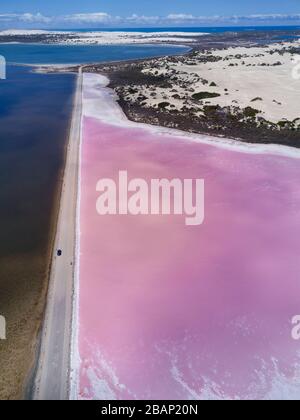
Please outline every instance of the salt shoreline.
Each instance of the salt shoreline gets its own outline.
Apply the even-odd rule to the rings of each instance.
[[[300,150],[292,147],[274,144],[253,144],[242,142],[237,139],[236,140],[219,137],[191,133],[171,128],[155,126],[143,123],[139,123],[129,120],[117,102],[118,98],[112,89],[108,88],[110,81],[108,77],[102,75],[94,74],[95,78],[94,85],[102,89],[102,98],[99,96],[99,102],[94,104],[94,109],[89,109],[90,116],[98,119],[101,114],[101,120],[107,123],[114,123],[122,126],[131,128],[136,127],[142,127],[155,133],[163,135],[175,135],[180,140],[188,140],[192,142],[197,142],[205,144],[246,153],[278,155],[294,158],[300,158]],[[103,113],[103,107],[105,103],[105,113]],[[88,87],[93,89],[93,86]]]

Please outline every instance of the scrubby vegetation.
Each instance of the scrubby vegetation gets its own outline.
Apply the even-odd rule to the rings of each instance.
[[[272,63],[263,60],[266,54],[253,54],[249,47],[249,53],[222,56],[213,51],[208,50],[194,51],[187,55],[146,60],[132,63],[102,66],[100,72],[109,74],[111,85],[118,95],[120,104],[130,119],[137,121],[195,132],[236,138],[250,142],[277,143],[300,147],[300,117],[293,120],[269,121],[264,112],[260,108],[259,103],[268,102],[266,98],[253,95],[253,99],[249,98],[248,106],[238,99],[241,88],[235,89],[231,84],[223,85],[209,77],[206,71],[204,78],[198,67],[206,64],[208,69],[213,68],[213,63],[223,61],[224,65],[224,70],[233,63],[232,73],[238,71],[237,67],[255,67],[278,66],[283,64],[274,55],[276,50],[270,50],[270,54],[274,59]],[[283,107],[283,104],[274,98],[273,102]],[[253,57],[261,61],[248,60]],[[223,49],[215,46],[215,49]]]

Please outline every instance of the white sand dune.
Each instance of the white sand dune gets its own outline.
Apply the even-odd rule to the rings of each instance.
[[[124,91],[124,96],[131,102],[135,102],[140,95],[147,97],[143,101],[146,107],[157,108],[161,102],[168,102],[171,109],[179,111],[185,107],[195,110],[202,115],[204,105],[218,105],[222,107],[241,108],[251,107],[259,111],[257,116],[274,123],[284,120],[292,121],[300,118],[299,104],[300,100],[299,85],[300,81],[294,74],[296,64],[294,53],[287,50],[291,47],[299,47],[300,41],[295,42],[271,45],[267,47],[240,47],[214,51],[210,53],[199,53],[192,57],[185,60],[173,60],[166,58],[159,59],[145,65],[144,73],[153,76],[164,76],[173,82],[171,88],[152,87],[150,91],[145,90],[143,86],[137,87],[135,93]],[[217,94],[216,97],[197,101],[193,100],[193,93],[204,93]]]
[[[147,32],[105,31],[78,32],[74,31],[65,31],[67,32],[57,31],[29,30],[7,30],[3,31],[0,31],[0,36],[14,37],[15,36],[29,36],[42,35],[51,38],[55,43],[75,45],[78,44],[98,44],[96,45],[133,44],[157,43],[170,42],[175,43],[179,42],[191,43],[195,42],[197,37],[204,35],[206,34],[202,32],[191,32],[193,33],[164,31],[160,32]]]
[[[38,35],[57,34],[64,34],[69,32],[56,31],[38,30],[14,29],[10,29],[8,30],[4,30],[0,31],[0,36],[23,36]]]

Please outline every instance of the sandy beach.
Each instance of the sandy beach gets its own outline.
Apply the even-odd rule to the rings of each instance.
[[[116,95],[106,87],[108,81],[101,76],[85,74],[83,84],[83,134],[81,158],[80,201],[80,256],[79,279],[76,292],[77,315],[76,334],[73,338],[72,379],[72,399],[269,399],[297,397],[300,385],[298,345],[290,338],[290,320],[299,303],[299,276],[298,257],[300,225],[297,210],[300,204],[299,182],[299,151],[287,147],[236,143],[230,140],[190,135],[177,131],[130,122],[116,102]],[[206,219],[204,224],[194,229],[186,228],[178,216],[153,217],[149,216],[99,216],[95,211],[96,194],[95,187],[99,177],[115,179],[120,169],[127,169],[133,178],[203,178],[206,182]]]

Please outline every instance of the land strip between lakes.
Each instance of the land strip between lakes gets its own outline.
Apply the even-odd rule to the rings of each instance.
[[[70,358],[72,331],[72,319],[74,283],[76,263],[75,259],[76,249],[76,227],[79,172],[79,164],[81,129],[82,101],[82,70],[80,67],[77,81],[77,85],[67,153],[66,163],[61,198],[56,237],[54,246],[47,305],[42,334],[40,351],[32,399],[41,400],[65,400],[69,398]]]

